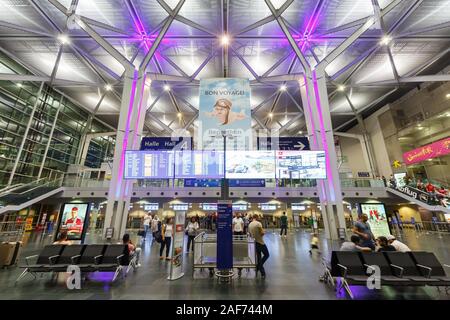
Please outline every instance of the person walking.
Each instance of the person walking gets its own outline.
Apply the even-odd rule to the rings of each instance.
[[[144,234],[143,241],[145,241],[147,236],[148,231],[150,228],[151,223],[152,221],[152,217],[150,213],[148,213],[144,216],[143,220],[144,230]]]
[[[235,217],[234,217],[232,221],[233,229],[233,235],[243,235],[244,227],[244,222],[242,218],[240,217],[240,213],[237,213]]]
[[[280,218],[280,225],[281,227],[280,236],[283,236],[283,230],[284,232],[284,236],[286,239],[287,235],[288,219],[287,220],[286,212],[283,212],[281,217]]]
[[[186,233],[188,237],[187,250],[188,254],[190,251],[190,246],[192,242],[192,252],[194,252],[194,238],[196,237],[198,229],[199,229],[199,225],[196,218],[195,217],[191,217],[186,229]]]
[[[362,214],[359,219],[355,223],[352,232],[357,235],[361,238],[361,241],[360,246],[363,247],[368,247],[374,251],[375,249],[374,241],[374,237],[370,228],[370,226],[367,221],[368,221],[368,217],[367,214]]]
[[[172,239],[173,233],[173,223],[172,218],[168,217],[166,220],[166,223],[162,225],[161,235],[162,237],[161,245],[160,250],[160,259],[163,260],[164,258],[163,253],[165,247],[166,249],[166,253],[165,258],[166,260],[170,260],[169,256]]]
[[[265,243],[263,238],[265,233],[265,231],[262,226],[259,215],[254,215],[252,221],[249,225],[249,232],[251,236],[255,239],[255,246],[257,258],[256,275],[258,271],[261,273],[261,277],[264,278],[266,277],[266,273],[264,268],[264,264],[270,256],[268,249]]]
[[[317,253],[322,253],[319,250],[319,240],[318,235],[317,233],[313,233],[312,236],[311,241],[310,243],[311,247],[309,251],[310,255],[312,255],[313,250],[317,250]]]
[[[161,222],[159,219],[158,215],[155,214],[152,219],[151,222],[151,228],[153,240],[152,243],[153,245],[155,239],[156,233],[159,231],[161,231]]]

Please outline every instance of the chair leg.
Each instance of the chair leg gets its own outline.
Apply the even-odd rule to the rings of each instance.
[[[346,291],[352,300],[353,298],[354,300],[354,297],[350,288],[346,280],[344,278],[343,280],[343,286]]]
[[[116,270],[114,276],[112,280],[112,282],[114,282],[119,274],[119,273],[122,269],[122,268],[120,265]]]
[[[19,281],[24,277],[25,277],[25,275],[29,273],[28,270],[28,268],[26,268],[16,280],[15,283],[17,283]]]

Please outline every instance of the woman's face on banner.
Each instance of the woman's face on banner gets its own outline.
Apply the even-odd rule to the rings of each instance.
[[[225,107],[218,105],[217,104],[214,108],[215,114],[216,114],[216,118],[218,119],[220,123],[225,123],[227,120],[228,115],[229,111],[229,109]]]

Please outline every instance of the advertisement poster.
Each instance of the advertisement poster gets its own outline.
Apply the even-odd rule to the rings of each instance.
[[[172,260],[171,258],[168,280],[176,280],[184,276],[183,269],[183,254],[184,234],[184,230],[186,211],[176,211],[175,215],[174,224],[174,235],[172,247]]]
[[[33,217],[28,217],[26,220],[25,227],[25,231],[32,231],[32,229]]]
[[[326,179],[325,152],[323,151],[292,151],[276,150],[276,174],[277,178],[308,179]]]
[[[384,204],[378,203],[370,204],[361,204],[361,210],[362,214],[367,214],[368,218],[368,222],[370,226],[372,232],[375,238],[382,236],[387,236],[391,234],[388,223]]]
[[[82,240],[84,234],[87,217],[89,203],[66,203],[63,207],[60,224],[58,231],[56,234],[57,237],[60,231],[67,231],[69,240]]]
[[[263,151],[260,150],[256,151],[226,151],[225,170],[225,177],[228,179],[271,179],[275,178],[275,162],[274,151]]]
[[[233,247],[232,230],[233,206],[231,201],[218,201],[218,207],[217,230],[217,268],[220,270],[229,269],[233,268]]]
[[[404,163],[407,165],[418,163],[426,160],[444,156],[445,155],[450,154],[450,137],[446,138],[427,145],[421,147],[404,153],[403,156]]]
[[[250,83],[248,79],[230,78],[214,78],[200,80],[198,131],[198,150],[223,150],[224,140],[222,134],[226,134],[226,146],[227,150],[252,150],[251,106],[250,99]]]

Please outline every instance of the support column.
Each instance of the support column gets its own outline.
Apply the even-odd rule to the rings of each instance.
[[[329,239],[338,239],[338,232],[337,228],[345,228],[345,223],[342,194],[338,170],[338,165],[330,114],[325,75],[323,71],[314,70],[300,81],[300,86],[304,109],[309,139],[313,150],[321,150],[325,151],[326,159],[326,166],[327,180],[318,180],[318,189],[326,237]]]

